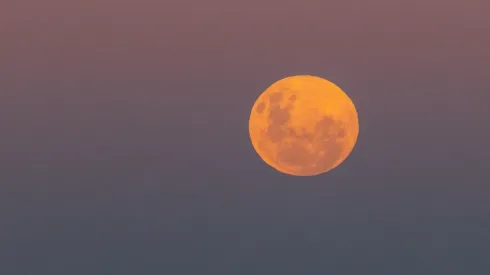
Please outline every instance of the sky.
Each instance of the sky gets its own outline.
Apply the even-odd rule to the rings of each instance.
[[[490,274],[490,177],[487,165],[490,161],[490,34],[490,2],[485,0],[347,0],[261,1],[115,0],[61,1],[5,0],[0,3],[0,273],[4,275],[96,275],[188,275],[275,275],[387,275]],[[360,125],[359,139],[352,153],[342,165],[328,173],[314,177],[293,177],[282,174],[267,166],[254,151],[248,135],[248,118],[254,101],[269,85],[285,76],[305,74],[321,76],[339,85],[356,104]]]

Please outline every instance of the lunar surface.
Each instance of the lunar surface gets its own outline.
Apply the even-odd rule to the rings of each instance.
[[[274,83],[261,94],[256,101],[251,111],[249,122],[249,132],[252,144],[259,156],[269,165],[279,171],[290,175],[301,176],[311,176],[321,174],[333,169],[342,163],[349,155],[353,149],[357,140],[359,128],[357,111],[352,101],[338,86],[327,80],[319,77],[306,75],[286,77]]]

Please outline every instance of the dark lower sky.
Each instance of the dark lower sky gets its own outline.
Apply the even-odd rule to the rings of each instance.
[[[326,275],[433,275],[490,274],[490,122],[490,2],[485,0],[359,0],[251,1],[115,0],[63,1],[5,0],[0,3],[0,269],[1,275],[134,275],[202,275]],[[274,81],[293,74],[311,74],[327,78],[345,90],[357,106],[360,122],[360,136],[354,151],[344,164],[327,174],[311,178],[285,176],[266,166],[254,151],[248,137],[248,114],[257,96]]]

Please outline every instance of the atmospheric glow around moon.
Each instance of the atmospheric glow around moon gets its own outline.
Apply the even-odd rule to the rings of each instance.
[[[359,127],[357,111],[351,99],[337,86],[331,82],[319,77],[307,75],[300,75],[284,78],[274,83],[261,94],[256,101],[251,111],[249,122],[249,132],[252,144],[259,156],[269,165],[279,171],[290,175],[301,176],[310,176],[322,174],[333,169],[342,163],[352,151],[358,138]]]

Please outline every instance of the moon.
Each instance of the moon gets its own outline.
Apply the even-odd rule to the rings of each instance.
[[[313,176],[325,173],[339,166],[351,153],[356,143],[359,132],[359,124],[358,115],[355,105],[345,92],[333,83],[320,77],[309,75],[298,75],[284,78],[272,84],[258,97],[251,110],[249,121],[249,133],[252,144],[255,150],[265,163],[283,173],[295,176]]]

